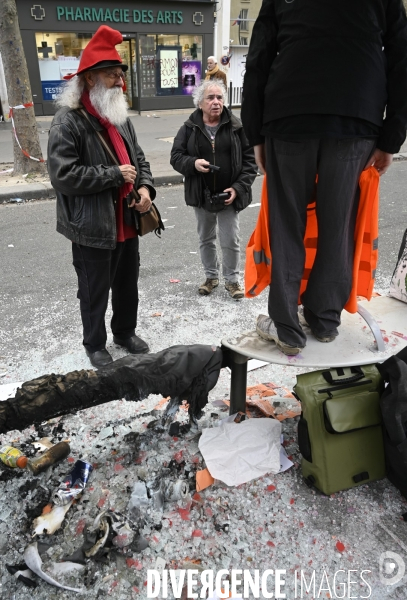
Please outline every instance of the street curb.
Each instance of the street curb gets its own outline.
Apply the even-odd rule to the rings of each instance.
[[[18,199],[25,200],[29,200],[50,199],[55,198],[55,191],[50,182],[46,182],[42,183],[24,184],[11,186],[7,186],[7,188],[0,191],[0,204],[11,203],[15,203]]]
[[[56,197],[55,191],[50,182],[46,182],[42,183],[24,184],[9,186],[5,189],[0,190],[0,204],[15,203],[20,199],[25,201],[30,200],[52,199]],[[176,173],[172,173],[170,174],[160,175],[154,178],[154,182],[157,187],[168,185],[183,184],[183,176]]]

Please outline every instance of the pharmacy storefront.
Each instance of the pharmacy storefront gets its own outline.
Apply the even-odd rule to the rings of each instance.
[[[100,25],[105,24],[119,30],[123,36],[123,43],[116,47],[124,63],[128,64],[129,68],[126,74],[126,94],[130,107],[135,110],[154,110],[193,107],[191,93],[205,75],[206,58],[213,53],[214,3],[208,0],[148,0],[117,0],[113,3],[102,0],[79,0],[75,2],[61,2],[53,0],[30,1],[17,0],[19,21],[28,67],[36,115],[51,115],[55,113],[53,99],[63,83],[65,75],[76,72],[82,51]]]

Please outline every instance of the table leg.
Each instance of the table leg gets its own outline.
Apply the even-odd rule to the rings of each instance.
[[[228,366],[231,370],[230,403],[230,414],[233,414],[237,412],[246,412],[246,400],[247,378],[247,368],[248,358],[229,349],[222,346],[224,358],[223,366]]]

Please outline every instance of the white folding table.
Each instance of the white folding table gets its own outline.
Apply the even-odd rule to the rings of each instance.
[[[224,353],[224,364],[231,368],[230,412],[245,411],[247,380],[247,363],[249,359],[256,359],[270,363],[300,367],[311,367],[318,369],[355,366],[382,362],[391,355],[395,354],[407,345],[407,307],[405,303],[387,296],[378,296],[369,301],[363,301],[358,304],[358,313],[353,314],[343,311],[341,318],[342,322],[339,331],[339,335],[332,343],[320,343],[313,337],[309,328],[304,327],[304,331],[307,335],[307,344],[300,354],[293,356],[288,356],[281,352],[274,343],[263,340],[255,331],[244,332],[238,335],[222,338],[222,349]]]

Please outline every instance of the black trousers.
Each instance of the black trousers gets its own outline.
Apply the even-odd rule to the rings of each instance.
[[[122,339],[126,339],[134,335],[137,324],[139,260],[139,251],[138,236],[123,242],[118,242],[114,250],[100,249],[72,243],[73,262],[78,278],[78,292],[77,296],[80,301],[80,308],[83,327],[83,344],[88,351],[94,352],[105,348],[107,337],[105,322],[105,315],[107,308],[110,288],[112,292],[111,298],[113,315],[111,321],[111,328],[114,336]]]
[[[287,344],[305,346],[306,337],[299,324],[297,312],[299,291],[305,263],[305,250],[303,240],[305,232],[307,204],[316,198],[316,209],[318,225],[318,244],[316,258],[305,293],[301,297],[306,318],[313,331],[319,334],[334,332],[340,323],[341,312],[349,297],[351,289],[354,247],[354,232],[359,200],[359,177],[375,147],[375,140],[362,138],[342,139],[326,138],[288,141],[266,138],[266,164],[269,210],[270,241],[272,256],[272,279],[269,290],[268,311],[276,326],[279,338]]]

